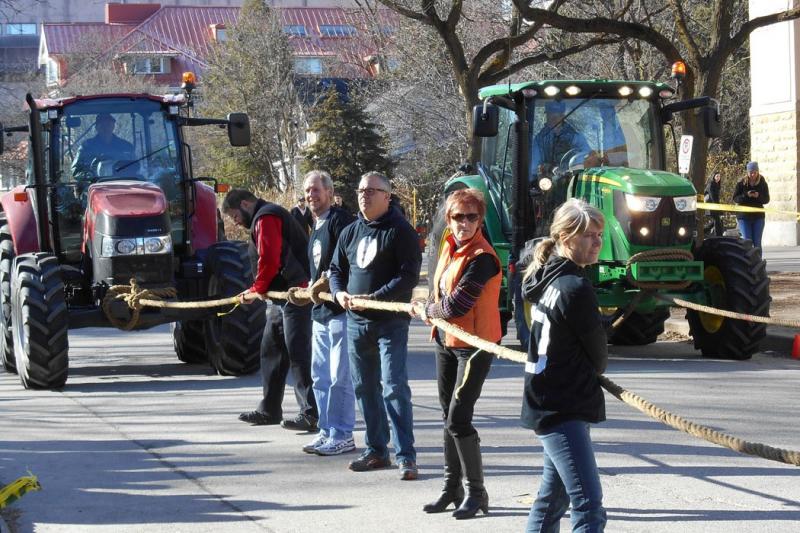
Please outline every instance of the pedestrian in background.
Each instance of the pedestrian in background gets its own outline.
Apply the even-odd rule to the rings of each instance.
[[[353,302],[354,297],[397,302],[410,302],[413,290],[419,279],[421,256],[415,231],[397,209],[390,207],[391,186],[387,177],[377,172],[369,172],[362,176],[357,190],[360,212],[358,220],[342,231],[331,265],[330,290],[339,304],[348,311],[347,324],[347,342],[356,397],[366,424],[365,452],[348,466],[352,471],[362,472],[390,466],[388,443],[391,435],[401,479],[412,480],[418,477],[413,431],[413,414],[407,368],[408,337],[410,317],[387,311],[372,311],[361,308]]]
[[[524,427],[534,430],[542,444],[544,459],[539,491],[530,511],[527,532],[558,532],[560,520],[569,507],[573,531],[602,532],[606,522],[606,512],[602,504],[602,490],[590,436],[590,424],[605,420],[604,398],[598,377],[607,367],[607,341],[592,283],[584,277],[584,268],[597,262],[601,247],[604,222],[602,213],[582,200],[570,199],[556,210],[550,229],[550,237],[536,246],[533,262],[526,272],[522,290],[525,298],[534,305],[527,363],[525,367],[524,390],[521,420]]]
[[[770,201],[769,190],[766,181],[759,171],[758,162],[752,161],[747,163],[746,168],[747,173],[736,185],[733,195],[733,202],[741,206],[761,208]],[[737,224],[743,238],[751,240],[755,247],[761,247],[762,237],[765,221],[765,214],[761,212],[736,212]]]
[[[411,314],[426,320],[430,318],[444,319],[470,333],[493,343],[499,343],[502,337],[498,300],[501,282],[501,270],[499,258],[484,236],[481,228],[486,209],[483,193],[471,188],[454,191],[446,200],[445,215],[449,234],[443,244],[433,279],[433,290],[427,303],[420,301],[414,302]],[[480,510],[488,514],[488,495],[485,489],[479,436],[472,422],[474,408],[491,367],[493,356],[433,327],[432,334],[435,346],[439,400],[444,421],[443,441],[444,453],[444,486],[438,499],[422,508],[427,513],[444,512],[452,502],[459,507],[452,514],[457,519],[471,518]],[[462,484],[462,476],[466,483],[467,495]]]
[[[704,192],[704,198],[705,202],[719,204],[720,202],[721,176],[721,172],[715,172],[711,178],[707,182]],[[724,229],[721,217],[721,212],[716,210],[711,210],[706,212],[711,219],[707,231],[713,231],[714,235],[723,237]]]
[[[319,432],[313,440],[303,447],[303,451],[325,456],[338,455],[356,450],[352,432],[355,421],[355,398],[351,376],[347,348],[347,322],[345,310],[335,302],[315,301],[311,314],[312,320],[312,356],[311,373],[313,389],[319,412]],[[336,244],[342,230],[354,221],[354,217],[342,208],[333,205],[334,186],[330,175],[325,171],[313,170],[306,174],[303,184],[306,200],[314,219],[314,227],[309,239],[308,254],[313,294],[328,292],[328,271]]]
[[[304,431],[317,431],[317,409],[313,393],[310,370],[311,362],[311,309],[309,305],[299,306],[289,302],[271,304],[268,314],[260,350],[260,357],[263,397],[254,411],[240,414],[239,419],[254,425],[269,425],[280,424],[286,429]],[[307,255],[308,239],[307,234],[287,210],[278,205],[258,198],[249,191],[241,189],[231,189],[223,200],[223,212],[232,218],[237,225],[250,229],[250,242],[249,251],[254,273],[254,284],[240,295],[241,303],[247,303],[245,296],[253,292],[263,299],[268,291],[283,291],[295,286],[307,287],[310,273]],[[293,419],[282,420],[282,404],[287,375],[290,368],[293,374],[295,395],[301,412]]]
[[[290,211],[293,216],[308,235],[313,228],[313,218],[311,210],[307,207],[305,195],[298,197],[296,205]]]

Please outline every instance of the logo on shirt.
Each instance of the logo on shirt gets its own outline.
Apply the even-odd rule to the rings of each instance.
[[[312,246],[312,253],[314,265],[315,269],[318,269],[320,263],[322,251],[322,246],[321,242],[317,239],[315,239]]]
[[[366,236],[359,243],[357,249],[356,264],[361,268],[366,268],[374,259],[377,253],[377,241],[374,237]]]

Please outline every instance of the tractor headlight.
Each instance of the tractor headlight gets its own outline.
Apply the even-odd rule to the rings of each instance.
[[[653,212],[658,208],[661,198],[657,197],[637,196],[625,193],[625,197],[627,206],[630,211],[637,212]]]
[[[697,200],[695,196],[687,196],[683,197],[674,197],[673,200],[675,206],[677,210],[681,212],[696,211],[696,206]]]
[[[172,243],[170,235],[165,236],[136,238],[116,238],[105,236],[103,237],[101,247],[101,257],[107,257],[150,254],[167,254],[172,252]]]

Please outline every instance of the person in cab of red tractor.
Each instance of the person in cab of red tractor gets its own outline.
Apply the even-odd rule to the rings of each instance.
[[[121,166],[134,160],[134,149],[132,144],[118,136],[114,133],[116,121],[110,113],[99,113],[96,118],[94,127],[97,135],[84,141],[78,149],[71,168],[74,180],[90,180],[100,177],[113,176]]]
[[[430,318],[444,319],[492,343],[499,343],[502,337],[500,314],[497,305],[501,282],[501,270],[499,258],[484,236],[481,228],[486,209],[483,193],[471,188],[454,191],[446,201],[445,212],[449,233],[442,247],[433,278],[433,290],[428,302],[414,301],[411,314],[426,320]],[[492,354],[473,347],[454,336],[433,327],[432,333],[436,358],[439,399],[444,421],[443,441],[444,453],[444,486],[438,498],[422,508],[427,513],[444,512],[452,502],[457,508],[452,516],[458,519],[472,518],[479,510],[488,513],[488,495],[485,489],[479,436],[472,422],[474,408],[492,364]],[[466,486],[466,497],[462,477]]]
[[[241,414],[238,419],[254,425],[279,425],[287,429],[298,431],[317,431],[318,412],[312,388],[311,369],[311,307],[307,305],[296,305],[290,302],[273,302],[269,310],[261,345],[260,358],[263,396],[255,410]],[[308,236],[288,211],[279,205],[258,198],[249,191],[241,189],[231,189],[223,200],[223,211],[239,226],[250,229],[249,253],[254,274],[254,285],[240,294],[241,303],[247,303],[245,296],[253,292],[261,298],[269,291],[284,291],[291,287],[307,287],[310,275],[310,270],[307,256]],[[282,419],[282,403],[287,376],[289,369],[293,374],[295,395],[301,412],[293,419]]]

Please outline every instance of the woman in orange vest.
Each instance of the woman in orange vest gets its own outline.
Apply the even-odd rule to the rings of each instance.
[[[493,248],[485,238],[481,228],[486,209],[482,193],[475,189],[462,189],[452,193],[447,200],[445,213],[449,234],[444,241],[433,279],[433,288],[427,302],[414,301],[412,314],[426,321],[431,318],[443,319],[490,342],[499,342],[502,337],[498,301],[501,279],[500,262]],[[439,398],[445,424],[443,435],[445,461],[443,490],[437,500],[422,507],[426,513],[444,512],[451,503],[459,506],[452,515],[457,519],[472,518],[479,510],[488,513],[488,495],[485,489],[478,433],[472,423],[474,407],[492,363],[492,354],[481,351],[434,327],[431,334],[435,344]]]

